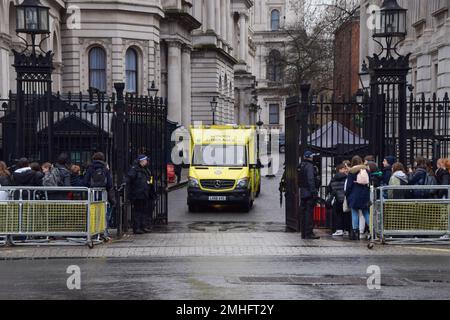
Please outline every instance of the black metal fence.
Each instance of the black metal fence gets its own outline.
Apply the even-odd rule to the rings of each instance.
[[[0,156],[8,165],[13,166],[19,158],[24,157],[39,163],[55,161],[59,154],[66,152],[74,163],[86,168],[94,152],[103,152],[114,175],[115,184],[119,188],[123,181],[123,176],[139,153],[151,157],[150,165],[158,185],[158,197],[152,220],[154,224],[167,224],[167,174],[166,169],[168,149],[167,107],[165,99],[130,95],[123,95],[123,86],[117,85],[116,93],[109,97],[102,93],[91,90],[86,94],[56,94],[52,95],[24,94],[20,102],[17,95],[10,93],[7,99],[0,100],[0,120],[1,132]],[[127,218],[124,214],[124,224],[126,228]]]
[[[322,98],[317,101],[310,100],[304,105],[299,101],[292,106],[299,109],[297,123],[299,127],[299,140],[300,156],[306,148],[320,154],[316,159],[317,164],[322,174],[322,185],[327,186],[333,174],[333,169],[344,160],[350,160],[355,155],[363,156],[374,155],[378,160],[380,166],[385,156],[391,155],[399,158],[400,146],[405,145],[408,156],[406,166],[412,165],[416,156],[422,156],[435,162],[440,158],[450,158],[450,100],[447,93],[441,100],[435,95],[427,99],[423,95],[417,99],[411,94],[407,101],[406,130],[405,135],[400,135],[398,101],[394,99],[383,98],[384,107],[378,110],[385,110],[379,113],[371,108],[371,101],[367,97],[361,104],[354,101],[345,102]],[[378,150],[382,150],[382,154],[378,154]],[[406,137],[402,142],[401,136]]]

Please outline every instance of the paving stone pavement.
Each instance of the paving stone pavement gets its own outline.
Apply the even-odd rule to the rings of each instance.
[[[0,248],[0,259],[25,259],[68,258],[107,258],[124,257],[128,258],[135,257],[198,257],[221,256],[239,257],[244,256],[375,256],[386,255],[390,256],[407,255],[450,255],[450,247],[429,247],[417,245],[411,246],[376,245],[372,251],[367,248],[367,242],[336,241],[330,238],[326,238],[316,241],[302,240],[298,234],[277,232],[271,233],[266,232],[244,233],[156,233],[139,236],[129,236],[119,241],[99,245],[92,249],[80,246],[59,246],[55,247],[45,246],[36,247],[28,246],[4,247]]]

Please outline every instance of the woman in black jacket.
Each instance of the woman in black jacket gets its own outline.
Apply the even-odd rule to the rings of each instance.
[[[446,186],[450,185],[450,173],[449,169],[450,165],[450,160],[442,158],[437,161],[437,169],[435,173],[435,176],[437,181],[439,185]],[[438,194],[439,198],[443,198],[444,197],[449,198],[448,191],[446,190],[439,190]]]
[[[345,197],[345,184],[347,179],[348,171],[349,169],[343,164],[341,164],[336,167],[336,175],[332,179],[328,188],[328,192],[333,200],[333,219],[336,232],[332,236],[343,236],[344,232],[351,232],[351,218],[350,213],[343,213],[343,205]]]

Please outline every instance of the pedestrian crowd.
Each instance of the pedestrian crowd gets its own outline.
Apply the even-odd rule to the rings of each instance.
[[[430,188],[430,186],[450,186],[450,159],[439,159],[434,166],[432,161],[423,157],[417,157],[412,165],[408,168],[393,156],[384,156],[381,169],[376,162],[376,157],[368,155],[364,158],[356,156],[337,165],[335,169],[335,173],[326,190],[326,202],[328,207],[333,209],[333,237],[349,236],[350,240],[359,240],[363,237],[370,238],[368,233],[370,220],[371,194],[371,187],[377,188],[385,186],[423,186],[423,188],[401,188],[388,190],[378,195],[386,199],[422,199],[449,198],[448,190],[438,190]],[[302,236],[307,239],[318,239],[313,230],[313,223],[314,209],[319,199],[319,192],[321,184],[321,176],[318,169],[313,160],[314,154],[308,150],[304,155],[301,163],[298,168],[298,176],[300,195],[300,212],[302,232]]]
[[[26,158],[19,159],[15,165],[9,168],[4,161],[0,161],[0,187],[45,187],[50,189],[45,192],[36,192],[35,196],[40,198],[32,200],[77,200],[78,192],[59,192],[57,187],[82,187],[100,189],[106,189],[107,195],[108,209],[106,215],[107,225],[106,236],[109,236],[108,227],[111,222],[113,210],[116,206],[116,197],[113,185],[112,173],[103,153],[97,152],[92,156],[91,163],[81,167],[71,163],[69,155],[62,153],[53,164],[48,162],[42,164],[31,162]],[[141,234],[150,232],[150,224],[156,193],[154,178],[149,167],[149,157],[140,154],[129,170],[125,178],[127,189],[127,197],[132,205],[132,221],[134,234]],[[12,196],[18,199],[16,194],[5,191],[0,191],[0,201],[10,200]]]

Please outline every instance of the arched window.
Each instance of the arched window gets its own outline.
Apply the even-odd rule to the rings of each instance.
[[[131,48],[127,50],[126,55],[126,64],[125,62],[126,68],[126,90],[127,92],[136,93],[138,92],[138,55],[135,49]]]
[[[276,50],[272,50],[269,55],[267,65],[267,77],[269,81],[278,82],[282,80],[282,71],[281,56],[280,52]]]
[[[280,11],[275,9],[271,13],[271,30],[274,31],[278,31],[280,28]]]
[[[89,86],[97,89],[102,92],[106,92],[106,53],[104,49],[100,47],[93,47],[89,52]]]

